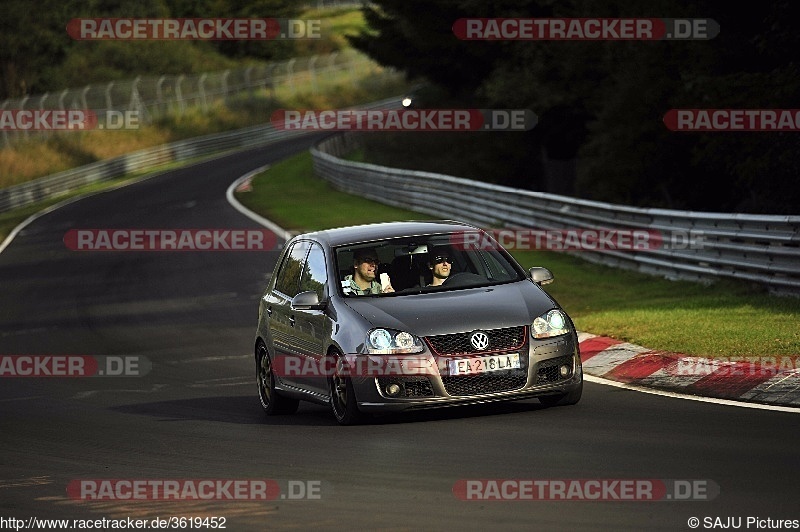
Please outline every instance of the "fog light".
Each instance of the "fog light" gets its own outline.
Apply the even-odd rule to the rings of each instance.
[[[569,366],[565,365],[561,365],[559,369],[560,375],[562,378],[566,378],[570,373],[571,372],[571,368]]]
[[[389,384],[385,389],[387,395],[391,396],[395,396],[399,394],[401,390],[401,387],[397,384]]]

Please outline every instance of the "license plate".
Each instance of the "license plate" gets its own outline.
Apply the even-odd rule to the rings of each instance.
[[[509,354],[495,355],[480,357],[468,358],[449,360],[449,365],[450,375],[465,375],[478,374],[487,372],[500,371],[520,368],[519,353],[511,353]]]

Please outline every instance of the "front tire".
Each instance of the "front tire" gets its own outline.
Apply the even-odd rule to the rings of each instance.
[[[275,378],[270,359],[266,348],[263,343],[259,343],[256,353],[256,366],[258,390],[259,398],[264,412],[268,415],[292,414],[297,411],[299,404],[299,400],[285,397],[279,394],[275,389]]]
[[[330,401],[333,413],[337,421],[341,425],[353,425],[361,423],[364,419],[364,415],[358,408],[351,378],[346,375],[345,358],[340,354],[334,353],[335,370],[329,379],[329,385]]]

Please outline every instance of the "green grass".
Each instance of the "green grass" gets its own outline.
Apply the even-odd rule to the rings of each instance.
[[[252,180],[254,192],[237,193],[237,199],[244,205],[254,211],[263,214],[286,230],[306,231],[358,224],[409,219],[429,219],[430,217],[408,210],[391,207],[338,191],[325,181],[314,176],[310,153],[304,153],[277,164]]]
[[[171,112],[136,130],[114,131],[100,130],[54,134],[48,139],[16,140],[0,150],[0,189],[68,169],[142,149],[175,141],[269,122],[275,109],[324,109],[348,107],[406,93],[411,85],[402,74],[383,68],[363,55],[357,55],[364,58],[352,67],[334,73],[321,71],[313,80],[308,72],[298,71],[292,84],[279,84],[274,91],[259,89],[210,102],[208,108],[192,107],[181,113]],[[320,19],[322,26],[321,39],[298,39],[293,56],[300,57],[338,52],[338,62],[354,55],[344,35],[357,33],[367,25],[359,8],[337,9],[309,10],[302,15],[302,19]],[[161,59],[173,61],[172,68],[182,65],[192,72],[200,52],[192,48],[189,57],[179,53],[180,62],[171,52]],[[216,59],[207,64],[204,71],[233,67],[240,63],[227,59],[220,65]],[[124,58],[132,52],[126,47],[119,48],[115,43],[106,43]],[[317,66],[320,70],[325,66],[327,59],[322,58]],[[150,43],[141,43],[156,55],[158,47],[151,50]],[[242,60],[243,65],[252,60]]]
[[[401,94],[408,90],[410,83],[400,74],[385,70],[372,61],[364,60],[357,68],[318,78],[315,86],[298,78],[292,88],[281,84],[274,92],[259,90],[229,98],[224,105],[219,101],[211,103],[206,111],[196,106],[178,115],[172,114],[159,118],[152,124],[138,130],[113,132],[93,131],[53,136],[47,141],[31,140],[0,149],[0,188],[23,183],[39,177],[145,148],[170,142],[269,122],[272,112],[280,108],[335,108],[352,106]],[[324,39],[299,40],[309,48],[298,47],[297,56],[343,51],[350,47],[343,35],[356,33],[366,25],[361,10],[347,8],[338,10],[309,10],[303,18],[322,19]],[[43,202],[0,214],[0,242],[26,217],[66,199],[113,186],[128,176],[115,181],[98,183]]]
[[[762,288],[732,280],[721,280],[709,285],[684,281],[671,281],[643,274],[588,263],[578,258],[554,252],[528,252],[514,252],[518,260],[526,266],[543,265],[555,273],[556,281],[545,288],[569,311],[579,329],[616,338],[652,348],[706,356],[791,355],[800,353],[800,299],[769,296]]]
[[[548,251],[514,251],[514,255],[524,267],[543,266],[553,270],[556,281],[545,287],[571,315],[579,330],[612,337],[654,349],[684,353],[692,355],[729,357],[800,354],[800,299],[771,296],[758,287],[733,281],[720,281],[712,285],[673,281],[589,263],[576,257]],[[310,154],[306,153],[281,162],[253,179],[254,191],[236,195],[243,204],[290,230],[302,231],[373,222],[431,218],[425,215],[392,207],[334,190],[328,183],[314,176]]]
[[[207,112],[198,107],[188,109],[180,115],[167,115],[140,129],[110,132],[99,130],[54,135],[48,140],[31,140],[16,143],[0,150],[0,188],[17,185],[40,177],[138,150],[179,140],[236,129],[269,122],[273,111],[280,108],[290,109],[297,108],[322,109],[347,107],[402,94],[410,85],[400,74],[389,72],[365,61],[364,68],[356,73],[356,78],[349,78],[349,70],[319,81],[315,90],[309,85],[296,85],[292,91],[284,85],[273,94],[260,90],[230,98],[226,106],[219,101],[210,105]]]

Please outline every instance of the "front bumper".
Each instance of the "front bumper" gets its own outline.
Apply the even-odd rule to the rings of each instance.
[[[577,339],[573,334],[545,341],[526,342],[525,367],[518,370],[488,373],[477,376],[450,376],[439,370],[448,357],[435,357],[429,352],[414,356],[417,361],[423,356],[429,359],[429,371],[406,376],[352,377],[359,410],[369,413],[392,412],[519,400],[548,395],[566,394],[582,385],[583,376]],[[404,393],[392,396],[386,390],[391,383],[400,386]],[[568,375],[561,375],[561,366],[569,366]],[[415,367],[422,366],[417,362]]]

